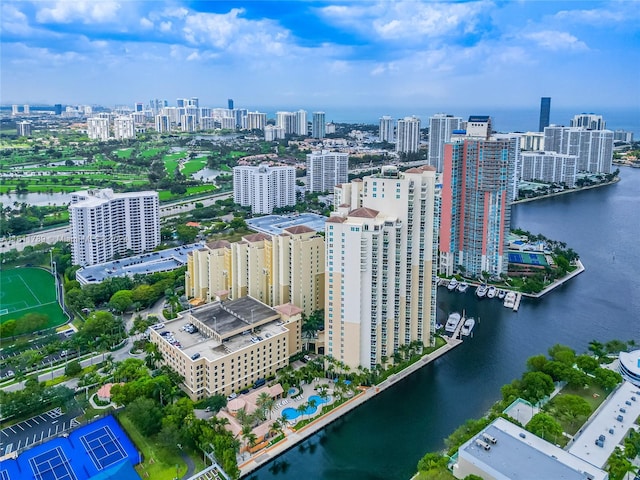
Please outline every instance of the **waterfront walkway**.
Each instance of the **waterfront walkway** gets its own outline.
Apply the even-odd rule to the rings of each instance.
[[[437,350],[423,357],[418,361],[400,372],[394,374],[378,385],[367,388],[349,400],[297,431],[289,430],[285,433],[285,439],[270,447],[258,452],[250,459],[239,465],[242,477],[247,476],[267,463],[334,422],[347,413],[355,409],[381,392],[392,386],[462,343],[462,340],[444,337],[447,343]]]

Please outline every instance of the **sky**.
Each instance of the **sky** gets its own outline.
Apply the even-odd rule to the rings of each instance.
[[[185,1],[71,0],[54,1],[2,0],[0,16],[0,103],[130,105],[155,98],[166,99],[173,106],[176,98],[199,96],[201,106],[226,106],[227,98],[233,98],[237,107],[272,106],[312,109],[432,106],[436,108],[538,106],[541,95],[553,97],[552,106],[575,107],[584,112],[603,107],[640,108],[640,1],[462,1],[456,2],[412,1]]]

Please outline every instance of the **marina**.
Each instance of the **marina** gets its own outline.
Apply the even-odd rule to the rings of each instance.
[[[464,336],[468,336],[471,334],[476,322],[474,318],[467,318],[464,322],[461,330],[461,334]]]

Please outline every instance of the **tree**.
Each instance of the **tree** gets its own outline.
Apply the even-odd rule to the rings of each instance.
[[[180,241],[184,243],[193,243],[199,232],[198,228],[190,226],[184,225],[178,225],[176,228],[176,233]]]
[[[563,345],[557,344],[549,348],[548,352],[551,358],[556,361],[560,362],[568,366],[572,366],[575,362],[575,353],[570,347]]]
[[[594,372],[595,380],[597,384],[601,386],[604,390],[609,391],[613,390],[621,381],[622,383],[622,378],[620,374],[611,370],[604,368],[598,367]]]
[[[577,420],[584,417],[585,418],[589,416],[591,412],[591,407],[587,401],[580,396],[569,394],[562,394],[556,396],[553,400],[552,405],[555,410],[563,417],[568,419],[573,426]]]
[[[72,377],[78,375],[82,370],[82,368],[78,360],[76,360],[69,362],[65,367],[65,375],[68,377]]]
[[[142,284],[134,288],[132,292],[132,298],[133,302],[138,302],[145,306],[147,306],[154,302],[158,296],[155,290],[152,286],[146,284]]]
[[[563,432],[563,430],[561,426],[551,415],[541,412],[533,416],[526,426],[526,429],[535,435],[540,437],[548,441],[552,441],[555,443],[557,438],[561,436]]]
[[[156,401],[148,398],[142,397],[134,400],[127,406],[125,411],[131,420],[143,434],[148,436],[156,433],[161,429],[162,412]]]
[[[422,457],[418,463],[417,467],[419,471],[428,471],[434,469],[446,467],[448,460],[445,456],[435,453],[428,453]]]
[[[526,361],[528,370],[533,371],[544,371],[544,368],[548,360],[544,355],[536,355],[528,358],[527,363]]]
[[[127,310],[133,303],[132,290],[120,290],[112,295],[109,301],[109,307],[121,313]]]
[[[599,366],[599,362],[593,357],[589,355],[579,355],[576,359],[576,363],[578,367],[582,370],[587,373],[593,373]]]
[[[535,403],[552,393],[554,389],[553,379],[548,375],[542,372],[527,372],[522,376],[521,385],[522,398],[531,402]]]

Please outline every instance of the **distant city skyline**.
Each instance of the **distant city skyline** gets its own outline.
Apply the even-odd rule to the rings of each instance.
[[[331,108],[378,104],[382,107],[407,108],[407,116],[415,106],[447,105],[447,111],[492,105],[498,108],[536,105],[542,96],[553,97],[553,108],[575,107],[577,112],[640,105],[637,78],[629,69],[639,61],[638,36],[640,13],[636,2],[532,2],[316,2],[128,2],[8,1],[1,3],[2,104],[37,104],[76,103],[117,105],[163,98],[173,104],[176,98],[198,95],[202,104],[224,106],[231,97],[237,105],[298,105],[310,111],[324,109],[329,121]]]

